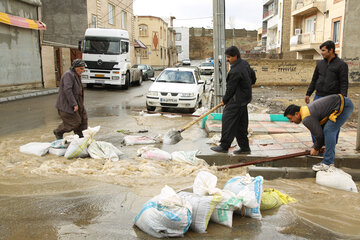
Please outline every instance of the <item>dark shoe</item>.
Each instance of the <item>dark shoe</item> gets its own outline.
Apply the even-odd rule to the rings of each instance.
[[[238,150],[233,151],[233,154],[250,154],[251,152],[250,148],[243,148],[245,149],[241,148]]]
[[[61,134],[57,133],[56,129],[54,129],[53,132],[57,140],[62,139],[63,139],[63,134]]]
[[[216,152],[223,153],[227,153],[228,151],[229,150],[222,148],[224,147],[218,146],[214,147],[211,147],[210,149]]]

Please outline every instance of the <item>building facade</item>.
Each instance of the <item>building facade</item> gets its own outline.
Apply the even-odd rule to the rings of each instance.
[[[43,86],[42,80],[41,63],[40,36],[39,32],[41,23],[37,20],[40,20],[40,12],[41,0],[0,0],[0,34],[1,38],[0,45],[0,91],[4,91],[17,89],[39,87]],[[45,29],[44,25],[42,29]]]
[[[185,27],[176,27],[174,28],[176,32],[175,39],[176,47],[178,55],[178,61],[183,61],[181,60],[189,58],[189,28]]]
[[[352,2],[352,0],[292,0],[291,25],[291,51],[297,52],[297,59],[322,59],[319,47],[325,40],[333,40],[336,45],[336,53],[341,57],[343,53],[343,40],[348,37],[344,35],[344,25],[346,16],[345,13],[347,2]],[[356,34],[359,38],[359,32],[353,32],[349,34]],[[356,9],[348,9],[349,13]],[[354,21],[352,24],[357,24]]]
[[[135,36],[148,48],[144,49],[144,48],[140,50],[140,60],[141,64],[148,64],[157,67],[164,67],[169,66],[169,57],[168,40],[170,41],[169,37],[175,34],[170,35],[169,32],[168,25],[162,18],[153,16],[135,16],[135,26],[136,32]]]

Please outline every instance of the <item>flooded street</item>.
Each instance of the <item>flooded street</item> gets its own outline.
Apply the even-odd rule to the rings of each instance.
[[[174,162],[143,160],[135,154],[139,146],[124,146],[122,142],[124,135],[116,130],[128,130],[136,135],[139,130],[147,130],[146,136],[155,136],[166,133],[170,128],[181,128],[194,118],[188,117],[168,118],[164,116],[147,116],[140,113],[145,107],[145,94],[152,81],[145,81],[141,87],[133,87],[127,90],[95,88],[85,90],[85,105],[89,118],[89,126],[102,126],[94,139],[110,142],[125,154],[116,162],[89,158],[79,159],[68,159],[49,154],[42,157],[20,153],[18,147],[30,142],[50,142],[55,139],[52,131],[60,122],[55,106],[57,94],[0,104],[0,239],[152,239],[132,224],[134,219],[146,201],[160,193],[161,189],[166,185],[178,190],[192,185],[197,174],[203,169],[218,176],[218,187],[222,188],[225,183],[234,176],[246,174],[246,168],[241,168],[218,172],[214,166],[209,166],[204,162],[196,166]],[[276,189],[297,199],[299,203],[284,205],[274,210],[262,211],[263,219],[260,221],[235,215],[232,229],[210,222],[206,234],[200,234],[188,231],[183,239],[360,239],[360,199],[358,193],[347,192],[324,187],[316,184],[314,179],[301,179],[297,180],[277,179],[264,182],[264,188],[268,187]],[[274,109],[272,113],[279,113],[283,103],[303,104],[304,89],[296,88],[270,89],[265,87],[254,89],[254,100],[248,111],[268,113],[269,109]],[[194,150],[200,145],[209,148],[205,143],[207,137],[204,131],[196,126],[183,133],[184,140],[176,145],[155,145],[169,152],[183,150],[187,151]],[[353,89],[351,93],[355,101],[360,89]]]

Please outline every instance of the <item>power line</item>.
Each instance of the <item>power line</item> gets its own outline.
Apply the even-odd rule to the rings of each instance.
[[[122,9],[122,11],[120,11],[111,18],[114,19],[115,19],[116,15],[117,16],[123,11],[129,13],[133,15],[133,13],[129,11],[126,10],[130,8],[129,7],[137,0],[132,0],[134,1],[131,1],[129,5],[122,4],[126,6],[126,7]],[[100,18],[103,23],[107,21],[102,20],[107,16],[108,16],[110,12],[108,10],[107,13],[103,16]],[[122,1],[118,2],[114,7],[116,7],[114,8],[119,7],[120,4],[124,2]]]
[[[196,18],[180,19],[176,19],[178,18],[174,19],[178,21],[181,20],[179,21],[184,20],[193,20],[202,19],[206,19],[213,18],[211,15],[210,17],[206,17]]]

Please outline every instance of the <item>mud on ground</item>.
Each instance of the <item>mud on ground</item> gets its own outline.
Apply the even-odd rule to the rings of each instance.
[[[300,106],[305,104],[304,100],[306,91],[307,91],[307,86],[257,86],[253,88],[253,99],[249,107],[249,113],[261,113],[278,114],[282,114],[288,105],[293,104],[300,105]],[[356,127],[358,119],[359,100],[360,94],[360,86],[350,86],[348,92],[348,96],[353,102],[355,106],[354,112],[346,124],[348,126]],[[311,99],[315,96],[312,94]]]

